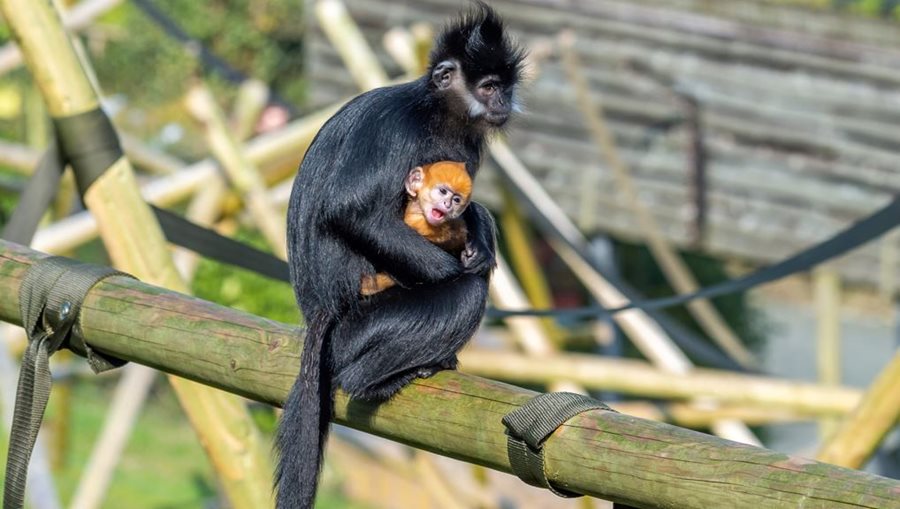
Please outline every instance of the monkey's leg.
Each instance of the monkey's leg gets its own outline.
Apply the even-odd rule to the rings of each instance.
[[[343,318],[332,333],[332,364],[336,383],[352,396],[360,399],[385,400],[416,377],[456,366],[456,354],[476,331],[484,312],[488,285],[483,277],[467,274],[447,283],[407,289],[396,288],[376,295],[363,303],[359,312]]]

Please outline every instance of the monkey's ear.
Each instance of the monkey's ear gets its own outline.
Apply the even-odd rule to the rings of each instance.
[[[424,177],[424,170],[422,166],[418,166],[411,170],[406,179],[405,186],[407,193],[410,197],[416,197],[418,192],[420,191],[423,185]]]
[[[446,90],[452,85],[455,71],[457,73],[458,65],[453,60],[446,60],[437,64],[432,72],[431,78],[433,83],[437,88],[439,90]]]

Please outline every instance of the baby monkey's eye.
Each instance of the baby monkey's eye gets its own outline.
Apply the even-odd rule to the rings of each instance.
[[[439,188],[439,191],[441,195],[447,195],[448,191],[446,188]]]
[[[462,200],[461,199],[459,196],[455,196],[457,197],[454,197],[453,202],[457,204],[460,204]]]

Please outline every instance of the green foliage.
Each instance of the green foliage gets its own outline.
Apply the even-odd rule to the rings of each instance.
[[[106,508],[127,507],[131,509],[155,509],[167,507],[205,507],[216,500],[216,482],[201,447],[168,386],[161,383],[150,397],[134,428],[129,444],[123,454],[102,507]],[[96,379],[79,380],[73,383],[72,411],[67,430],[69,447],[63,454],[64,463],[61,470],[53,475],[64,506],[70,501],[105,418],[105,412],[112,394],[113,380],[108,378],[103,381]],[[46,431],[58,432],[61,390],[58,383],[52,394],[45,421],[48,425],[42,433],[48,444],[55,443]],[[5,461],[5,436],[0,432],[0,460]]]
[[[299,49],[303,33],[302,8],[293,0],[225,0],[202,2],[186,2],[179,0],[156,0],[154,4],[174,21],[191,37],[199,41],[214,54],[247,76],[257,78],[269,83],[277,90],[291,81],[300,79],[302,70]],[[112,26],[112,34],[120,34],[98,51],[94,61],[98,75],[107,91],[124,93],[141,106],[154,106],[180,98],[193,75],[209,78],[193,55],[168,35],[133,4],[127,2],[103,18],[103,22]],[[287,96],[298,103],[302,97]]]
[[[197,297],[286,323],[298,323],[300,317],[290,285],[267,278],[254,273],[210,260],[203,259],[198,266],[192,289]],[[262,250],[268,250],[261,234],[254,231],[240,230],[235,237],[237,240],[248,243]]]
[[[617,258],[624,278],[650,298],[670,296],[675,293],[662,272],[645,246],[617,242]],[[750,303],[745,293],[722,296],[712,300],[715,306],[742,341],[757,352],[764,343],[767,330],[763,317]],[[724,263],[712,257],[691,253],[682,253],[683,258],[701,286],[707,286],[731,278],[724,270]],[[687,310],[682,306],[665,311],[670,315],[703,336],[701,329],[696,324]]]
[[[875,17],[887,17],[885,18],[896,17],[900,11],[900,0],[833,0],[833,6],[839,9],[847,10],[849,12]]]
[[[114,118],[119,126],[187,160],[205,156],[197,123],[184,111],[182,100],[191,82],[199,78],[207,82],[226,107],[239,87],[205,66],[197,57],[197,47],[186,47],[167,33],[133,3],[126,2],[101,18],[86,37],[96,73],[106,95],[117,98],[126,107]],[[241,74],[267,82],[274,92],[294,104],[302,104],[304,94],[302,55],[303,18],[300,3],[292,0],[224,0],[197,2],[186,2],[179,0],[153,0],[153,4],[190,37]],[[169,124],[181,127],[186,136],[173,142],[162,140],[161,133]]]

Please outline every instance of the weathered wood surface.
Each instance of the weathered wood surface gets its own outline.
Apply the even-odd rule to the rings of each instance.
[[[666,90],[622,65],[629,60],[643,63],[693,93],[699,99],[708,151],[708,216],[700,250],[769,264],[823,239],[877,208],[900,190],[900,40],[897,25],[762,2],[707,2],[699,0],[610,1],[498,0],[490,3],[503,14],[516,37],[527,44],[555,37],[562,28],[572,28],[579,39],[577,48],[592,89],[603,92],[607,112],[624,160],[632,169],[641,200],[650,209],[668,239],[683,247],[690,245],[694,206],[691,199],[688,141],[684,125],[663,132],[653,126],[682,114]],[[541,62],[540,73],[524,92],[526,111],[510,129],[510,145],[573,218],[590,209],[596,228],[633,241],[637,226],[589,134],[557,55]],[[461,8],[456,0],[428,0],[400,4],[383,0],[347,0],[346,5],[372,47],[381,48],[381,36],[391,27],[425,21],[438,25]],[[312,105],[318,107],[357,92],[339,57],[312,21],[308,47]],[[835,267],[852,282],[878,282],[881,251],[877,241],[839,260]],[[584,169],[599,172],[596,203],[584,208],[579,189]],[[485,171],[477,186],[480,199],[499,206],[495,180]],[[382,49],[378,59],[394,77],[402,72]]]
[[[579,415],[560,428],[545,444],[545,463],[551,479],[566,489],[633,504],[638,507],[667,508],[843,508],[900,509],[900,482],[890,479],[736,443],[676,427],[619,414],[594,411]],[[80,327],[86,339],[98,350],[268,403],[281,404],[299,368],[300,333],[299,329],[125,278],[110,278],[96,285],[83,303]],[[415,381],[388,403],[378,407],[337,395],[336,422],[437,453],[509,472],[504,430],[500,418],[535,394],[523,389],[454,372],[443,372],[430,379]],[[14,323],[20,321],[18,291],[27,268],[44,255],[0,240],[0,290],[8,297],[0,300],[0,319]]]

